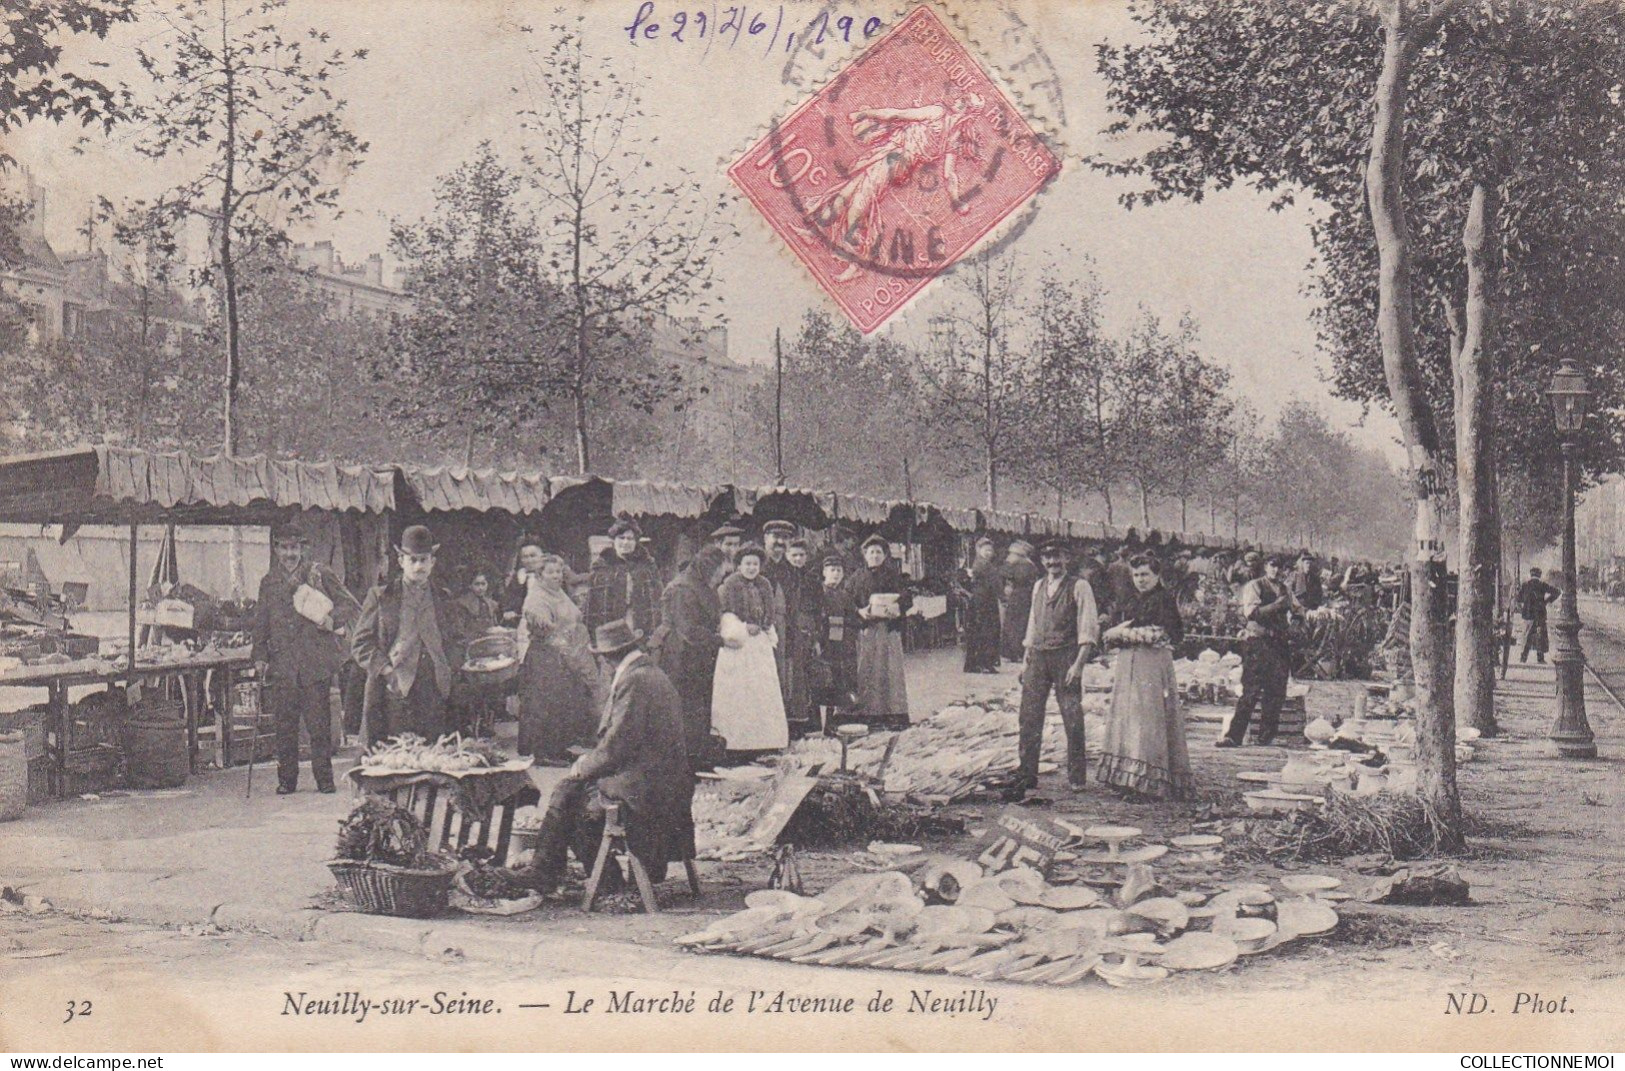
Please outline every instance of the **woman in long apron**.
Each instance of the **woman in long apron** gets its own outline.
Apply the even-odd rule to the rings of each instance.
[[[890,558],[889,544],[877,534],[861,544],[865,564],[851,580],[851,594],[862,626],[858,643],[858,710],[867,721],[906,727],[909,718],[902,637],[905,616],[913,604],[906,577]]]
[[[1102,637],[1107,644],[1118,647],[1113,692],[1097,775],[1102,783],[1141,794],[1174,799],[1188,798],[1193,786],[1184,722],[1173,665],[1172,650],[1183,639],[1183,626],[1174,594],[1161,584],[1159,563],[1153,555],[1138,555],[1131,562],[1134,594],[1112,609],[1111,626]]]
[[[766,551],[754,544],[742,547],[735,553],[735,570],[722,583],[718,591],[721,612],[722,649],[718,652],[712,698],[712,729],[725,739],[728,751],[753,752],[781,749],[789,745],[788,728],[774,651],[783,632],[783,602],[777,587],[761,573]]]

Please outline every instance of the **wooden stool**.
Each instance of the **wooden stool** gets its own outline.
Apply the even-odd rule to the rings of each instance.
[[[628,847],[626,829],[621,819],[620,803],[606,803],[604,828],[596,858],[582,899],[582,910],[592,912],[596,904],[606,867],[611,864],[611,855],[624,856],[640,894],[646,913],[658,913],[659,909],[652,880],[642,861]],[[696,899],[701,895],[697,867],[691,854],[682,859],[691,893]]]

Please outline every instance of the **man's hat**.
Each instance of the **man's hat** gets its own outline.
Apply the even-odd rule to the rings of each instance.
[[[847,567],[847,562],[839,554],[828,554],[821,563],[823,568],[827,568],[833,566],[840,567],[844,571]]]
[[[762,526],[763,534],[788,535],[794,535],[797,530],[795,525],[785,520],[770,520]]]
[[[1049,540],[1042,545],[1039,552],[1041,558],[1055,556],[1066,557],[1070,555],[1070,549],[1062,540]]]
[[[1031,556],[1033,549],[1032,545],[1027,541],[1018,539],[1012,542],[1008,549],[1013,552],[1017,552],[1024,555]]]
[[[788,545],[788,549],[799,549],[805,551],[810,551],[810,545],[806,539],[797,537],[789,541]]]
[[[995,542],[990,537],[982,536],[976,540],[975,546],[979,547],[985,545],[990,547],[995,546]]]
[[[1261,560],[1262,556],[1260,552],[1256,550],[1247,550],[1243,556],[1243,560],[1250,563],[1256,563]]]
[[[890,545],[888,541],[877,533],[870,536],[862,542],[861,549],[865,550],[871,546],[878,546],[890,552]]]
[[[438,550],[439,544],[435,543],[428,528],[421,525],[413,525],[403,531],[397,550],[411,555],[432,555]]]
[[[711,533],[710,538],[714,540],[720,541],[725,538],[744,535],[744,530],[730,522],[726,522]]]
[[[630,534],[641,539],[643,533],[634,519],[629,515],[621,514],[608,529],[608,535],[612,539],[624,534]]]
[[[272,544],[297,542],[302,544],[308,542],[308,536],[301,521],[297,518],[289,518],[279,522],[271,527],[270,537]]]
[[[624,653],[639,645],[644,637],[643,631],[634,629],[623,619],[617,619],[599,626],[596,631],[594,642],[590,649],[594,655],[610,657]]]
[[[1289,568],[1292,563],[1289,555],[1276,554],[1269,557],[1267,564],[1275,566],[1282,569]]]

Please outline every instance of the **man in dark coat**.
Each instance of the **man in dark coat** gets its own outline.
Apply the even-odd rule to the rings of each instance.
[[[589,593],[585,617],[588,628],[593,630],[614,620],[624,620],[635,630],[649,637],[659,625],[659,601],[663,585],[654,559],[641,545],[642,530],[630,517],[622,516],[611,527],[608,533],[613,543],[591,564]]]
[[[642,648],[640,635],[619,619],[599,628],[592,650],[613,672],[607,706],[600,722],[596,747],[576,760],[552,794],[542,823],[527,883],[543,891],[555,890],[565,875],[570,849],[586,868],[591,866],[601,839],[606,804],[619,803],[628,831],[628,845],[657,882],[664,878],[666,864],[692,851],[694,832],[692,814],[693,776],[686,753],[679,693],[672,683]],[[619,877],[618,871],[608,871],[611,884]]]
[[[1531,650],[1535,651],[1538,662],[1544,663],[1548,645],[1547,622],[1547,607],[1562,594],[1559,589],[1546,583],[1539,568],[1531,568],[1529,578],[1519,588],[1516,598],[1518,612],[1525,624],[1524,640],[1520,654],[1520,663],[1526,663]]]
[[[1108,617],[1116,607],[1125,605],[1134,599],[1136,591],[1132,578],[1133,571],[1129,562],[1136,552],[1136,545],[1131,541],[1119,547],[1113,560],[1106,565],[1103,574],[1103,587],[1100,610]]]
[[[310,743],[312,773],[319,791],[333,794],[331,699],[333,679],[346,660],[348,646],[342,634],[357,622],[360,607],[334,571],[308,559],[305,532],[292,520],[272,530],[273,563],[260,585],[253,626],[253,656],[268,708],[275,723],[279,795],[291,794],[297,790],[300,723],[304,724]],[[306,599],[332,604],[318,619],[313,616],[316,608]]]
[[[427,527],[407,527],[396,550],[402,574],[369,592],[351,640],[351,657],[367,671],[365,707],[366,733],[369,745],[404,732],[414,732],[432,741],[447,732],[447,700],[462,664],[469,631],[456,599],[431,581],[437,548]]]
[[[1025,541],[1016,539],[1008,548],[1003,575],[1003,589],[1002,654],[1005,661],[1023,662],[1025,657],[1024,644],[1031,604],[1033,586],[1042,574],[1042,570],[1032,559],[1033,547]]]
[[[718,652],[720,648],[720,604],[716,589],[726,574],[729,561],[719,545],[704,546],[664,590],[661,599],[661,625],[650,643],[659,666],[677,689],[681,700],[686,750],[694,769],[710,769],[711,700]]]
[[[814,715],[806,679],[806,661],[812,652],[818,582],[806,569],[809,545],[797,538],[795,525],[785,520],[772,520],[762,527],[766,556],[761,573],[777,587],[784,609],[784,626],[776,656],[782,698],[792,731],[806,726]],[[791,547],[798,546],[799,567],[791,559]]]
[[[1004,581],[1003,574],[995,559],[995,546],[993,540],[985,536],[976,540],[974,561],[961,580],[961,593],[964,601],[963,634],[965,648],[963,670],[968,673],[995,673],[999,668],[1001,638],[1000,605]]]

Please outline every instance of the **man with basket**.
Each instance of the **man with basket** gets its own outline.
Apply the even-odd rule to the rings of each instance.
[[[320,792],[333,794],[331,691],[333,680],[349,653],[344,634],[357,620],[361,608],[334,571],[309,559],[306,535],[297,520],[289,520],[272,527],[273,565],[260,584],[253,626],[253,656],[265,701],[275,723],[279,796],[297,791],[300,723],[309,735],[313,777]]]

